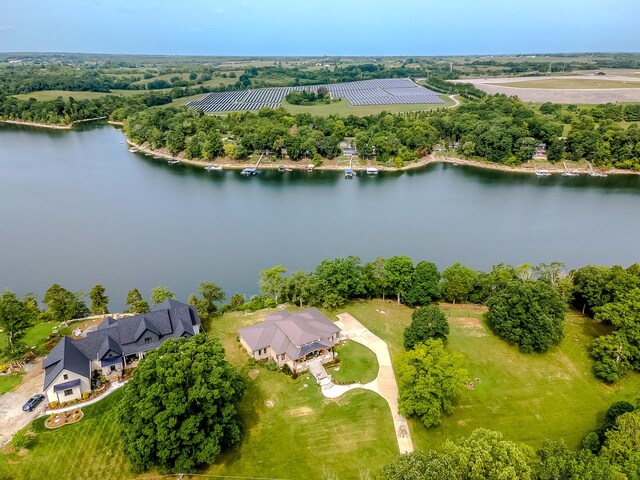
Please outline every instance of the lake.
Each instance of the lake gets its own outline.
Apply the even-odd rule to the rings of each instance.
[[[627,265],[640,260],[640,176],[580,177],[540,177],[440,164],[405,173],[382,173],[376,177],[359,176],[349,181],[339,172],[290,172],[264,171],[255,177],[243,178],[238,171],[212,172],[185,165],[168,166],[167,162],[128,152],[122,132],[110,126],[85,126],[72,131],[58,131],[0,124],[0,249],[1,253],[0,290],[9,289],[21,294],[31,290],[41,295],[54,282],[68,289],[89,291],[96,282],[105,284],[112,311],[123,308],[126,292],[136,286],[146,298],[157,283],[169,286],[184,301],[203,279],[221,284],[227,293],[257,294],[259,271],[280,263],[290,269],[311,269],[323,259],[357,254],[365,261],[400,254],[435,262],[441,268],[458,261],[477,269],[488,269],[500,261],[514,264],[562,261],[572,268],[588,264]]]

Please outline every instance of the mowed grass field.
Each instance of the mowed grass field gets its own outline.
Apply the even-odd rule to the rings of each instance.
[[[475,389],[465,389],[457,402],[453,415],[445,418],[439,427],[427,430],[417,421],[409,420],[414,445],[421,448],[436,448],[445,440],[470,434],[475,429],[481,427],[501,431],[507,439],[525,443],[534,448],[540,447],[545,438],[563,439],[572,447],[579,447],[584,436],[598,425],[606,409],[614,402],[620,400],[634,401],[640,394],[640,375],[633,373],[617,384],[610,386],[598,381],[592,374],[593,363],[588,354],[589,347],[595,337],[608,332],[606,327],[574,312],[568,315],[565,328],[565,338],[561,345],[544,354],[526,355],[491,332],[484,321],[485,308],[442,305],[449,319],[451,331],[446,347],[451,351],[464,354],[466,367],[472,380],[480,378]],[[352,303],[346,309],[376,334],[390,343],[393,358],[402,350],[402,332],[410,322],[411,310],[391,302],[374,301]]]
[[[495,82],[491,82],[492,85],[520,88],[562,89],[600,89],[623,88],[640,88],[640,79],[636,80],[630,79],[629,81],[600,79],[578,79],[568,77],[560,79],[541,79],[512,82],[508,82],[500,83],[499,80]]]
[[[565,340],[546,354],[525,355],[490,332],[484,321],[485,309],[481,307],[443,304],[451,329],[446,348],[465,355],[465,365],[476,384],[476,389],[465,389],[458,400],[453,415],[445,417],[439,427],[426,429],[418,421],[410,420],[412,439],[418,449],[438,448],[444,440],[470,434],[475,428],[483,427],[501,431],[508,439],[538,448],[545,438],[563,439],[573,447],[578,447],[584,435],[595,428],[610,404],[618,400],[634,400],[640,393],[640,375],[632,374],[614,386],[605,385],[594,378],[587,348],[595,337],[608,331],[605,327],[574,312],[567,317]],[[294,380],[280,372],[271,372],[263,366],[251,364],[237,341],[237,329],[260,321],[273,309],[250,314],[231,312],[209,322],[208,331],[222,340],[229,361],[238,368],[246,379],[247,392],[240,408],[247,428],[242,445],[222,454],[217,463],[198,473],[210,475],[290,479],[297,478],[360,478],[361,473],[376,474],[398,454],[389,408],[384,400],[372,392],[357,390],[335,400],[325,399],[308,373]],[[34,444],[26,454],[0,453],[0,477],[19,480],[35,478],[101,478],[107,480],[134,477],[123,454],[113,412],[121,394],[117,392],[101,402],[85,409],[85,418],[77,424],[50,431],[43,428],[43,418],[31,425],[36,433]],[[412,310],[391,301],[355,301],[336,312],[325,312],[333,320],[336,313],[347,311],[388,343],[394,360],[402,350],[403,331],[410,322]],[[348,381],[368,381],[377,369],[370,351],[354,343],[347,343],[341,350],[340,370]],[[156,472],[147,472],[141,479]]]
[[[248,388],[242,407],[247,429],[244,441],[238,448],[222,455],[219,462],[206,470],[206,474],[276,478],[323,478],[323,470],[328,474],[338,474],[340,478],[359,478],[360,472],[379,473],[382,466],[392,460],[398,453],[390,411],[385,401],[373,392],[356,390],[336,400],[324,399],[315,381],[308,373],[293,381],[281,372],[269,372],[265,367],[249,365],[247,353],[236,340],[238,328],[260,322],[269,311],[250,313],[233,312],[211,322],[210,332],[222,339],[229,360],[246,374]],[[351,349],[340,364],[341,370],[353,362],[362,373],[364,382],[370,378],[372,366],[358,359],[362,352]],[[354,379],[360,381],[356,372]]]
[[[17,480],[47,479],[52,478],[74,480],[96,479],[113,480],[134,477],[130,473],[129,463],[122,450],[120,435],[114,419],[114,409],[121,396],[121,392],[117,391],[102,401],[83,409],[85,416],[80,422],[53,430],[44,427],[45,416],[31,423],[31,428],[36,434],[32,445],[25,455],[0,453],[0,478]]]

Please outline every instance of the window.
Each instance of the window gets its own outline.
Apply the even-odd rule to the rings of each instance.
[[[113,372],[117,371],[116,370],[116,366],[115,365],[111,365],[110,367],[110,371]]]
[[[68,389],[64,390],[64,396],[71,396],[73,393],[73,389]]]
[[[145,340],[145,344],[147,344],[151,343],[152,339],[151,337],[145,337],[144,342]]]
[[[63,374],[63,378],[64,380],[68,380],[68,374]]]
[[[266,348],[262,348],[264,349],[260,349],[258,352],[258,355],[262,355],[266,354]]]

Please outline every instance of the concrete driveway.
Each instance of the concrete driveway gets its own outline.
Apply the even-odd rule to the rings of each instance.
[[[324,395],[330,398],[335,398],[354,388],[362,388],[376,392],[386,400],[390,407],[400,454],[409,453],[414,450],[406,418],[399,413],[398,404],[398,389],[387,344],[381,339],[375,335],[351,315],[347,313],[337,315],[339,320],[335,323],[341,328],[342,336],[366,346],[376,354],[379,366],[378,374],[375,380],[366,384],[356,384],[344,386],[335,385],[328,389],[322,391]]]
[[[40,415],[42,414],[47,403],[46,399],[32,412],[23,412],[22,407],[27,400],[34,395],[42,392],[43,382],[42,359],[37,359],[25,367],[26,372],[20,385],[13,391],[0,396],[0,449],[9,443],[15,432],[23,428]]]

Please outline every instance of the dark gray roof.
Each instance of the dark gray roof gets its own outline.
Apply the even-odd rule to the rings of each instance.
[[[109,351],[113,351],[115,353],[122,355],[123,353],[121,346],[111,337],[108,335],[106,335],[104,340],[97,353],[97,359],[102,359]]]
[[[64,370],[68,370],[74,373],[90,378],[90,361],[75,345],[73,340],[68,337],[63,337],[62,339],[50,353],[43,362],[43,366],[45,370],[44,387],[45,391],[50,385],[59,375]]]
[[[270,347],[278,354],[287,353],[291,359],[297,360],[311,351],[321,348],[328,348],[333,345],[327,340],[334,334],[340,331],[336,324],[332,322],[316,308],[311,308],[294,314],[284,311],[268,315],[263,322],[239,329],[238,333],[250,347],[254,351]],[[307,346],[315,346],[310,350]]]
[[[193,336],[195,333],[194,326],[201,324],[196,308],[174,300],[166,300],[160,304],[151,312],[123,318],[119,320],[108,317],[100,323],[95,331],[88,332],[85,338],[75,339],[64,337],[45,359],[43,363],[45,370],[45,390],[57,377],[64,368],[90,378],[90,360],[101,360],[110,350],[122,356],[143,352],[157,348],[168,338],[178,338],[182,336]],[[147,330],[158,334],[159,340],[148,344],[139,345],[135,344]]]
[[[54,388],[54,392],[57,392],[76,387],[80,385],[81,384],[81,380],[79,379],[75,379],[70,381],[55,385]]]

